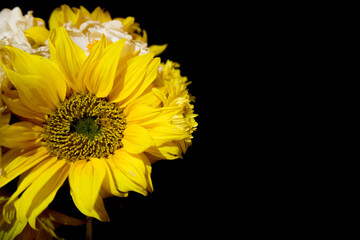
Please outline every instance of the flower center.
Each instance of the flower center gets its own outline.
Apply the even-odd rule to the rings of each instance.
[[[105,98],[98,98],[90,94],[85,95],[81,94],[74,94],[68,99],[62,102],[54,113],[48,116],[47,120],[43,127],[45,144],[53,156],[73,162],[77,160],[89,159],[94,157],[98,158],[103,157],[107,157],[115,151],[123,146],[121,141],[123,137],[123,132],[126,126],[126,120],[122,109],[118,107],[113,103],[109,103]]]
[[[83,118],[79,119],[76,120],[72,122],[70,129],[71,132],[76,132],[85,136],[92,140],[94,140],[95,136],[101,133],[100,126],[96,124],[96,118],[92,117],[84,116]]]

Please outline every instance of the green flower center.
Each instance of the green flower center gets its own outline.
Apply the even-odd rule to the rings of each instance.
[[[81,94],[74,94],[68,99],[62,102],[54,113],[48,116],[47,120],[43,127],[44,129],[43,139],[45,140],[45,144],[51,154],[59,159],[65,159],[71,162],[85,159],[107,157],[115,151],[123,146],[121,141],[123,137],[123,132],[126,126],[126,120],[122,109],[118,107],[113,103],[109,103],[105,98],[98,98],[90,94],[85,95]]]
[[[100,126],[95,122],[96,120],[96,118],[87,116],[82,117],[84,118],[74,120],[71,124],[70,128],[70,132],[76,132],[85,136],[91,140],[94,140],[95,136],[100,134],[101,133]]]

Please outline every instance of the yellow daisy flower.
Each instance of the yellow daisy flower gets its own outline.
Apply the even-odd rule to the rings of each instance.
[[[52,31],[49,39],[51,60],[39,56],[31,55],[16,48],[7,46],[0,49],[0,53],[10,57],[11,67],[1,64],[7,77],[1,87],[1,97],[9,109],[19,117],[20,121],[1,129],[1,145],[11,149],[3,155],[1,165],[0,188],[20,175],[21,180],[16,191],[4,206],[4,217],[9,223],[14,218],[8,211],[13,205],[16,210],[16,218],[20,221],[27,219],[31,227],[35,229],[35,219],[51,202],[66,179],[69,181],[71,195],[76,206],[83,214],[105,221],[109,221],[102,198],[113,195],[125,197],[130,190],[146,195],[153,190],[151,179],[151,164],[145,153],[148,149],[156,147],[159,141],[164,142],[178,141],[189,138],[189,132],[172,123],[174,117],[183,111],[182,106],[168,106],[158,107],[161,100],[153,94],[153,83],[157,77],[160,60],[151,53],[141,55],[137,52],[130,51],[125,44],[125,39],[109,44],[104,36],[92,49],[89,56],[75,44],[71,40],[64,28],[60,27]]]
[[[139,23],[135,22],[135,18],[131,16],[124,18],[116,18],[112,19],[109,12],[105,11],[98,7],[91,13],[85,8],[81,6],[78,8],[74,7],[70,8],[69,6],[64,4],[60,7],[55,9],[52,13],[49,19],[49,24],[50,30],[62,26],[66,23],[71,22],[73,27],[80,28],[81,25],[89,21],[99,21],[100,23],[104,23],[109,22],[113,20],[117,20],[121,22],[121,25],[116,29],[112,28],[111,31],[117,31],[124,32],[128,33],[133,40],[140,41],[147,44],[147,35],[146,31],[141,29]],[[149,47],[150,52],[154,52],[155,56],[160,54],[167,48],[167,43],[162,45],[153,45]]]

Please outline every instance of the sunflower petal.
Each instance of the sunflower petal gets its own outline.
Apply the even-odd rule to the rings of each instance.
[[[47,232],[47,234],[50,234],[53,238],[58,239],[60,239],[59,236],[56,235],[55,230],[55,226],[51,219],[47,217],[43,217],[45,216],[42,214],[40,214],[37,218],[37,222],[41,227],[42,232]]]
[[[53,67],[53,64],[47,59],[43,57],[36,55],[32,55],[24,51],[12,46],[5,46],[0,49],[0,50],[1,55],[9,56],[11,64],[16,71],[22,74],[29,75],[37,75],[41,74],[41,75],[45,74],[48,70],[44,69],[44,66],[48,66]]]
[[[104,164],[103,159],[91,158],[90,161],[84,160],[79,160],[72,164],[70,170],[69,174],[70,192],[72,196],[74,202],[78,209],[84,214],[88,216],[94,217],[102,221],[107,221],[108,217],[101,198],[99,192],[106,173],[106,167]]]
[[[116,73],[117,68],[122,51],[126,41],[126,39],[122,39],[105,48],[105,49],[101,54],[99,58],[95,60],[91,66],[92,69],[88,69],[91,74],[85,80],[88,88],[90,92],[94,93],[98,97],[107,97],[112,89]],[[101,42],[106,41],[106,38],[102,37]],[[94,54],[96,54],[96,50]]]
[[[45,121],[45,115],[41,113],[37,112],[35,112],[27,107],[25,105],[19,98],[16,98],[14,99],[5,95],[1,95],[2,99],[8,108],[15,114],[22,117],[29,119],[29,120],[37,123],[41,123]]]
[[[10,224],[4,223],[1,224],[0,235],[0,239],[13,239],[21,233],[27,224],[27,222],[26,220],[22,221],[14,220],[14,222]]]
[[[139,125],[135,124],[128,124],[124,131],[124,137],[122,140],[122,142],[124,146],[123,148],[127,151],[131,153],[136,153],[134,154],[140,153],[144,151],[150,147],[154,145],[154,143],[149,134],[147,130]]]
[[[83,64],[80,70],[79,71],[77,79],[78,84],[82,84],[83,86],[82,88],[88,89],[91,92],[95,92],[94,88],[93,90],[93,85],[90,81],[92,75],[92,71],[93,71],[96,65],[96,62],[99,57],[106,47],[107,45],[107,40],[105,36],[106,35],[103,35],[99,42],[93,47],[89,55]]]
[[[35,26],[24,31],[24,34],[27,39],[31,44],[33,48],[34,48],[45,45],[48,38],[49,32],[46,28],[38,26]]]
[[[161,45],[152,45],[149,47],[149,51],[154,53],[156,57],[157,56],[159,55],[163,52],[164,52],[168,45],[169,44],[165,44]]]
[[[156,160],[166,159],[171,160],[176,159],[181,157],[181,151],[179,147],[173,143],[169,142],[167,142],[163,145],[159,146],[150,148],[146,150],[146,153],[152,154],[150,160],[152,163],[158,161]]]
[[[112,20],[109,12],[108,11],[104,11],[99,7],[97,7],[91,14],[91,19],[95,21],[100,21],[101,23],[103,22],[107,22]]]
[[[61,27],[52,31],[49,38],[53,45],[56,50],[56,54],[55,54],[57,61],[60,66],[62,70],[66,75],[69,80],[68,83],[74,90],[78,92],[85,92],[85,88],[81,82],[77,81],[77,76],[81,67],[85,61],[87,57],[84,51],[71,40],[65,28]],[[76,88],[74,89],[74,85]]]
[[[4,146],[8,148],[25,148],[29,147],[39,140],[39,136],[40,137],[42,132],[42,128],[29,122],[18,122],[11,125],[4,125],[0,127],[0,136],[1,134],[0,142],[0,146]]]
[[[106,222],[110,221],[109,217],[107,213],[102,199],[100,195],[100,193],[97,197],[94,207],[94,210],[91,216],[93,216],[98,219],[102,221]]]
[[[66,225],[77,226],[85,224],[86,223],[82,220],[68,216],[59,212],[53,210],[47,209],[46,211],[46,215],[55,222],[58,223],[60,223],[62,225]]]
[[[18,92],[21,102],[33,111],[48,114],[50,111],[55,109],[59,102],[64,101],[66,94],[66,85],[63,74],[61,72],[53,62],[43,57],[29,54],[14,47],[5,46],[1,48],[1,52],[6,54],[10,57],[12,65],[16,72],[4,66],[3,67],[7,76]]]
[[[40,147],[35,149],[31,148],[27,149],[12,149],[5,153],[2,158],[1,167],[0,165],[1,170],[0,179],[0,188],[18,176],[36,165],[50,155],[45,147]]]
[[[60,26],[61,23],[59,22],[61,21],[60,18],[61,10],[62,12],[61,8],[55,8],[51,14],[49,18],[49,29],[51,30],[56,28]]]
[[[75,25],[77,22],[79,18],[79,12],[77,13],[74,12],[68,5],[64,4],[57,8],[51,13],[49,20],[49,25],[50,29],[54,29],[57,28],[70,21]]]
[[[11,196],[7,202],[4,206],[4,218],[7,222],[11,222],[13,217],[11,213],[13,203],[23,191],[27,188],[41,175],[49,168],[54,164],[54,161],[46,161],[46,160],[41,162],[31,169],[28,173],[24,173],[19,181],[17,189]]]
[[[123,192],[134,191],[147,196],[148,191],[152,193],[153,188],[150,176],[151,174],[151,165],[149,161],[144,154],[132,154],[127,152],[123,149],[119,149],[121,150],[116,151],[114,155],[107,160],[111,170],[113,172],[116,185],[119,191]]]
[[[151,128],[149,128],[148,131],[153,140],[157,140],[157,143],[161,141],[167,142],[169,141],[178,140],[182,140],[189,137],[189,133],[182,129],[173,125],[169,124],[164,124]]]
[[[112,196],[125,197],[129,194],[122,192],[120,192],[116,187],[114,175],[107,162],[106,163],[106,173],[101,189],[100,193],[103,199],[104,198]]]
[[[180,107],[173,107],[153,108],[146,105],[140,104],[131,108],[131,110],[126,109],[125,112],[128,112],[127,121],[130,123],[134,123],[138,124],[142,126],[147,126],[157,124],[162,124],[170,121],[175,115],[180,113],[183,109]]]
[[[156,78],[158,74],[158,70],[160,62],[160,58],[154,58],[156,59],[152,59],[148,66],[145,76],[142,82],[143,83],[139,85],[136,91],[128,98],[124,104],[122,104],[122,107],[125,107],[126,105],[134,100],[143,94],[144,92]],[[141,80],[140,78],[139,81]]]
[[[116,79],[117,83],[116,87],[110,95],[110,100],[117,103],[120,105],[124,104],[126,99],[133,95],[136,90],[141,87],[144,78],[147,72],[148,66],[153,58],[154,54],[153,53],[149,53],[134,57],[127,61],[127,68],[125,68],[123,73]]]
[[[36,55],[32,55],[14,47],[9,46],[5,46],[0,49],[0,54],[5,54],[9,56],[13,67],[19,74],[28,75],[37,75],[42,77],[42,84],[47,86],[49,94],[55,92],[58,93],[53,95],[58,95],[61,101],[63,101],[66,94],[66,90],[65,77],[56,64],[50,60],[46,58]]]
[[[37,75],[24,75],[14,71],[7,68],[4,68],[6,74],[17,90],[18,90],[20,99],[23,104],[30,109],[35,112],[41,113],[45,115],[51,114],[56,108],[57,105],[60,101],[57,90],[47,86],[48,84],[44,84],[42,77]]]
[[[36,218],[51,202],[54,198],[58,189],[62,186],[68,175],[69,165],[66,160],[59,160],[55,158],[48,159],[54,164],[45,171],[27,188],[19,199],[14,203],[17,213],[17,217],[20,221],[28,217],[29,225],[34,229],[36,229]]]
[[[155,94],[152,91],[145,94],[144,94],[131,102],[130,101],[124,109],[124,112],[127,117],[128,116],[132,109],[138,105],[146,105],[150,107],[156,108],[159,107],[162,102],[162,100]]]

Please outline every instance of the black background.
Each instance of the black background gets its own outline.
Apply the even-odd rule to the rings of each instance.
[[[111,236],[111,239],[121,239],[125,237],[156,236],[172,239],[176,237],[205,237],[205,232],[210,233],[216,231],[222,221],[217,215],[222,208],[215,200],[221,192],[219,184],[219,174],[210,170],[217,156],[218,136],[219,132],[218,126],[222,124],[221,111],[216,99],[220,95],[214,92],[213,84],[216,77],[216,70],[213,63],[216,60],[213,53],[221,50],[218,37],[219,28],[217,24],[223,20],[216,16],[214,8],[210,7],[208,2],[206,6],[195,2],[173,1],[99,1],[95,2],[83,1],[1,1],[0,9],[19,6],[25,15],[31,9],[35,17],[40,17],[47,22],[52,10],[64,3],[72,7],[84,6],[91,12],[98,6],[109,11],[112,17],[122,17],[133,16],[143,30],[147,31],[149,45],[169,43],[168,47],[164,53],[160,55],[163,63],[168,59],[181,63],[181,75],[187,76],[192,83],[189,87],[190,93],[196,97],[195,110],[199,115],[196,119],[199,124],[198,130],[194,134],[193,144],[182,159],[170,161],[159,161],[153,165],[152,179],[155,191],[147,197],[131,192],[127,198],[120,198],[112,197],[104,201],[110,218],[110,222],[104,223],[93,220],[93,239],[104,239],[104,235]],[[58,193],[50,207],[73,216],[82,217],[72,203],[67,184]],[[58,228],[58,234],[66,239],[84,239],[85,233],[85,227],[63,227]]]

